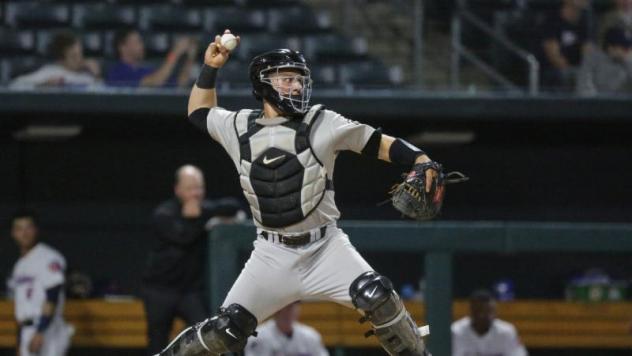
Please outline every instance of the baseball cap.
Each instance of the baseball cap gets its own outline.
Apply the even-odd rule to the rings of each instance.
[[[632,35],[631,31],[627,31],[620,27],[612,27],[606,31],[604,42],[606,46],[612,45],[617,46],[621,46],[627,48],[632,48]]]

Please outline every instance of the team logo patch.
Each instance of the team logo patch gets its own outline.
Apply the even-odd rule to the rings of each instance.
[[[48,267],[50,271],[55,272],[59,272],[63,270],[62,264],[57,261],[54,261],[50,263]]]

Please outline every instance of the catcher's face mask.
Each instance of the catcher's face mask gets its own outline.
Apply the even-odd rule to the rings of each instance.
[[[291,65],[284,65],[272,67],[261,71],[259,75],[261,82],[269,85],[278,93],[280,100],[284,102],[293,109],[292,111],[296,113],[305,113],[308,109],[311,96],[312,86],[312,80],[310,76],[310,71],[305,65],[296,63]]]

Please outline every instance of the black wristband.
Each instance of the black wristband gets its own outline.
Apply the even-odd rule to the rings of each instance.
[[[402,165],[408,166],[412,166],[417,158],[418,157],[425,154],[422,150],[416,147],[404,140],[397,138],[392,144],[389,151],[389,158],[391,162]]]
[[[41,333],[42,332],[46,330],[49,327],[53,317],[44,315],[40,317],[36,326],[36,330]]]
[[[216,80],[218,69],[204,64],[202,68],[198,78],[196,82],[197,87],[204,89],[215,89]]]

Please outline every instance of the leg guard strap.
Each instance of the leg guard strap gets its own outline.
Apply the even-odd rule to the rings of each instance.
[[[394,290],[391,282],[385,277],[371,271],[360,275],[350,286],[350,296],[355,307],[363,312],[364,316],[361,321],[371,321],[373,328],[368,334],[374,334],[379,340],[385,350],[391,355],[404,356],[428,356],[421,333],[410,315],[406,310],[402,301]]]

